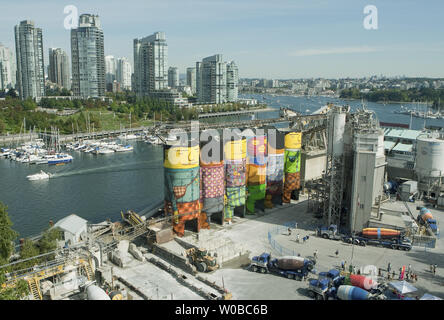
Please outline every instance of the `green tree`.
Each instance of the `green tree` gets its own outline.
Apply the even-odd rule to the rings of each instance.
[[[4,133],[6,130],[6,125],[4,121],[5,120],[0,119],[0,134]]]
[[[57,247],[57,240],[61,240],[61,233],[60,229],[56,228],[51,228],[47,230],[43,233],[42,237],[38,242],[38,246],[40,249],[40,254],[42,254],[55,250]]]
[[[0,256],[3,260],[8,261],[11,255],[14,251],[14,240],[18,237],[18,233],[11,228],[13,224],[10,219],[7,211],[7,207],[0,201]]]
[[[23,298],[29,294],[29,288],[27,283],[23,280],[19,280],[14,287],[10,288],[5,287],[5,288],[1,287],[5,284],[6,280],[5,274],[5,270],[0,270],[0,300],[19,300]]]

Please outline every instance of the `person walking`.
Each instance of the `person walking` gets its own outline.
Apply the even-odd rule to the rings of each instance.
[[[344,261],[341,261],[341,268],[344,272],[345,270],[344,265]]]
[[[298,233],[296,237],[296,242],[299,243],[300,241],[300,236]]]
[[[390,272],[391,270],[391,263],[389,262],[387,267],[387,271]]]
[[[313,255],[315,259],[317,259],[317,255],[318,251],[317,249],[315,250]]]
[[[434,265],[433,266],[433,274],[435,275],[436,274],[436,270],[437,266],[436,264]]]
[[[290,237],[291,234],[291,230],[289,226],[288,230],[288,234]]]
[[[408,270],[407,273],[410,274],[412,270],[411,267],[410,263],[408,266]]]

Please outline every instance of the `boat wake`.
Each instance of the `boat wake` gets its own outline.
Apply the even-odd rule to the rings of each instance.
[[[132,166],[137,163],[133,163],[129,165],[124,164],[99,168],[84,169],[65,172],[55,173],[51,177],[51,179],[65,177],[81,175],[86,175],[99,174],[119,172],[124,172],[144,170],[153,170],[162,169],[162,166],[140,166],[136,167],[128,168],[128,166]],[[150,163],[155,161],[145,161],[144,163]],[[121,168],[120,170],[116,170],[116,168]]]

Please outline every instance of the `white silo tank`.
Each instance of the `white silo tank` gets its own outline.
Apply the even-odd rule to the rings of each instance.
[[[334,110],[330,115],[329,119],[330,123],[329,122],[328,152],[334,156],[338,156],[344,154],[344,135],[346,119],[346,113],[338,110]]]
[[[111,298],[107,295],[105,291],[99,287],[95,285],[91,285],[87,287],[86,291],[88,300],[111,300]]]
[[[416,168],[417,175],[424,178],[436,178],[444,176],[444,139],[436,137],[429,135],[422,135],[417,138]]]

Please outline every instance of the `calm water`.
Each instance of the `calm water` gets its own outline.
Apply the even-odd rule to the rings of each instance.
[[[9,207],[9,214],[16,230],[24,237],[39,233],[42,229],[47,227],[49,220],[56,221],[71,213],[75,213],[89,221],[97,223],[109,218],[115,220],[119,218],[121,210],[133,209],[139,211],[157,203],[163,199],[162,148],[158,146],[152,146],[142,142],[132,142],[134,149],[133,153],[117,153],[106,155],[95,155],[78,152],[72,152],[74,159],[72,163],[61,166],[35,165],[27,165],[4,159],[0,159],[0,200]],[[27,181],[26,176],[40,171],[40,169],[55,174],[52,179],[39,181]]]
[[[93,223],[100,222],[108,218],[115,220],[119,219],[121,210],[131,209],[139,211],[156,204],[163,199],[162,147],[148,145],[142,142],[133,142],[134,153],[117,153],[106,155],[95,155],[73,152],[74,161],[63,166],[31,165],[0,159],[0,200],[9,207],[9,214],[14,224],[14,228],[19,232],[21,237],[31,236],[38,233],[47,227],[49,220],[56,221],[71,213],[75,213]],[[353,110],[361,106],[360,101],[343,101],[339,99],[320,97],[307,98],[303,97],[266,96],[266,101],[262,99],[263,95],[245,95],[241,97],[251,97],[267,103],[272,107],[288,107],[305,114],[311,113],[329,102],[337,104],[349,104]],[[367,103],[367,108],[375,111],[380,121],[409,124],[410,116],[392,113],[400,108],[400,104],[385,105],[374,103]],[[54,174],[54,178],[44,181],[27,181],[26,176],[40,171],[44,170]],[[277,117],[280,112],[258,113],[256,117],[260,119]],[[412,127],[420,130],[424,125],[424,119],[413,118]],[[427,119],[427,125],[444,126],[444,120]],[[403,104],[410,109],[416,105]],[[233,117],[228,120],[236,120],[240,117]],[[250,116],[241,116],[242,120]]]

